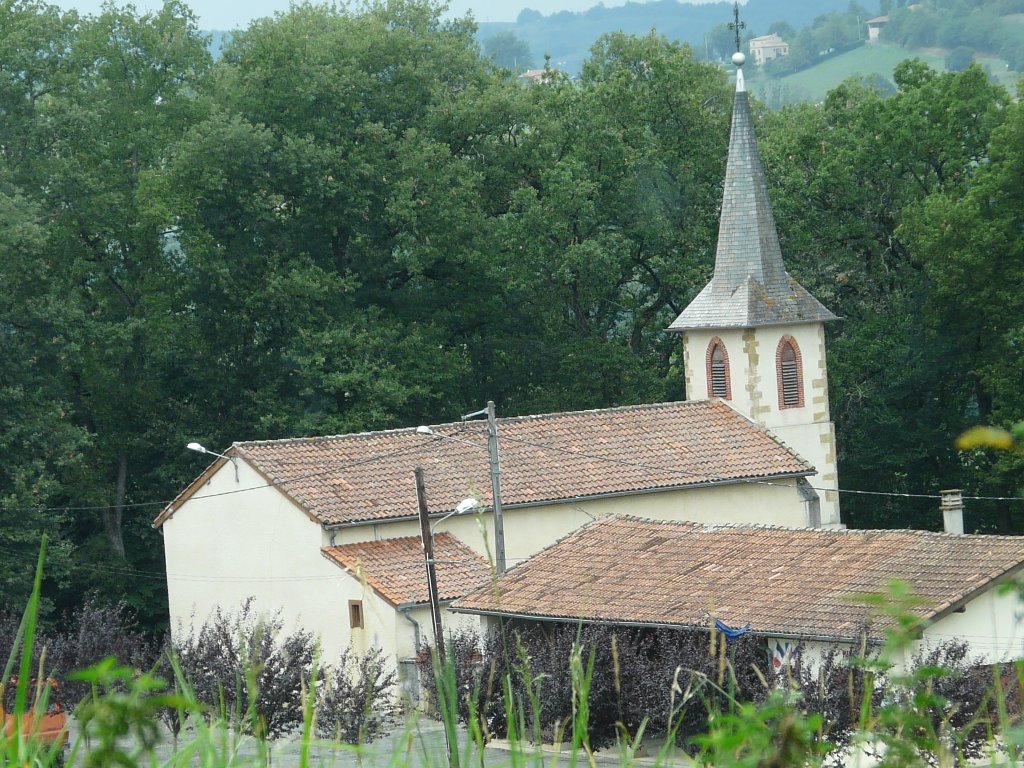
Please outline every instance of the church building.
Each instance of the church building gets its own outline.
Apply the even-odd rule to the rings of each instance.
[[[411,696],[417,679],[413,660],[424,642],[432,642],[417,503],[422,501],[432,522],[442,602],[458,600],[501,575],[492,563],[507,560],[513,574],[538,553],[595,521],[627,516],[673,524],[784,526],[790,529],[841,528],[837,484],[834,430],[829,413],[824,324],[836,318],[785,272],[741,71],[738,76],[714,277],[668,329],[682,335],[688,401],[497,419],[500,467],[489,457],[488,433],[479,421],[345,435],[234,443],[153,521],[164,537],[172,632],[194,632],[215,609],[230,611],[251,597],[257,610],[280,615],[287,629],[300,627],[316,634],[329,661],[349,647],[358,654],[376,646],[398,668]],[[499,471],[505,535],[496,539],[491,477]],[[423,468],[426,499],[419,499],[413,481],[414,468]],[[447,614],[446,625],[481,622],[478,616]],[[507,546],[495,559],[494,544],[503,540]]]
[[[837,318],[785,272],[742,75],[743,55],[736,53],[736,94],[715,267],[711,281],[670,326],[683,337],[687,394],[692,398],[720,399],[767,430],[815,466],[815,474],[797,482],[812,500],[817,495],[820,516],[804,525],[655,520],[641,512],[591,521],[484,587],[452,603],[452,612],[488,622],[508,620],[537,625],[590,623],[683,629],[707,629],[718,621],[735,631],[764,638],[776,666],[787,663],[798,646],[812,663],[837,645],[856,650],[862,642],[880,645],[896,620],[876,614],[865,595],[883,594],[893,581],[906,583],[920,602],[911,610],[921,624],[915,640],[892,660],[897,670],[907,670],[915,657],[950,639],[967,641],[969,656],[993,665],[1024,658],[1024,637],[1018,590],[1003,588],[1024,572],[1024,537],[963,535],[960,492],[944,492],[945,534],[914,530],[848,530],[840,524],[833,425],[829,416],[824,324]]]

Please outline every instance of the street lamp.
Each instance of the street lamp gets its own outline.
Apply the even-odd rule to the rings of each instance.
[[[436,577],[436,562],[433,537],[437,526],[454,515],[465,514],[479,507],[479,502],[474,498],[465,498],[450,512],[430,525],[422,468],[416,466],[414,473],[419,518],[421,530],[421,540],[424,552],[427,579],[436,646],[443,659],[444,646],[439,594]]]
[[[422,543],[424,552],[427,581],[434,635],[435,656],[434,663],[438,681],[447,678],[443,672],[447,659],[444,642],[439,593],[436,572],[436,561],[433,546],[433,529],[430,524],[422,467],[417,466],[414,470],[414,477]],[[445,732],[446,749],[450,768],[458,768],[458,750],[453,748],[453,735],[446,719]],[[479,503],[474,499],[463,499],[454,510],[437,521],[436,526],[452,515],[467,512],[477,507]],[[439,695],[446,695],[439,688]]]
[[[236,483],[240,482],[238,466],[236,457],[218,453],[210,450],[206,448],[198,442],[189,442],[186,446],[187,449],[198,453],[211,455],[228,460],[232,463],[235,473]]]
[[[485,415],[487,416],[488,452],[494,515],[495,547],[495,564],[498,577],[506,572],[505,544],[500,476],[500,463],[495,408],[494,401],[488,401],[486,408],[463,416],[462,421]],[[465,443],[472,444],[454,437],[436,433],[428,426],[420,426],[415,429],[416,434],[439,437]]]

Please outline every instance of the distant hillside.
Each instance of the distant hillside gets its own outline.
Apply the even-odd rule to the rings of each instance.
[[[918,50],[892,44],[878,43],[864,45],[827,59],[814,66],[784,77],[772,78],[757,69],[750,71],[747,78],[748,88],[756,98],[774,108],[801,101],[821,101],[834,88],[848,78],[857,77],[879,83],[883,81],[894,90],[893,73],[897,64],[907,59],[919,58],[935,69],[942,72],[945,68],[945,57],[943,52],[930,49]],[[1021,74],[1007,69],[1005,61],[999,58],[979,56],[974,60],[987,69],[992,78],[1014,92]]]
[[[478,39],[483,41],[498,32],[509,31],[528,43],[535,60],[541,63],[545,54],[550,54],[553,65],[574,74],[578,72],[592,45],[602,34],[620,30],[633,34],[647,34],[653,29],[669,39],[687,42],[699,49],[704,48],[704,36],[712,27],[731,21],[733,8],[731,1],[697,5],[670,0],[655,0],[647,3],[628,2],[623,6],[610,8],[600,5],[580,13],[564,11],[546,16],[530,9],[522,11],[515,22],[489,22],[479,24]],[[846,11],[850,5],[849,0],[749,0],[740,11],[748,33],[763,34],[772,22],[783,21],[796,28],[807,25],[817,16],[833,11]],[[872,0],[869,7],[874,13],[878,9],[877,0]]]
[[[774,107],[799,101],[819,101],[833,88],[850,77],[880,78],[891,84],[896,65],[905,59],[920,58],[937,70],[943,70],[943,56],[924,53],[900,46],[883,44],[866,44],[828,59],[812,67],[781,78],[766,77],[763,72],[755,69],[750,72],[747,78],[749,89],[755,97]]]

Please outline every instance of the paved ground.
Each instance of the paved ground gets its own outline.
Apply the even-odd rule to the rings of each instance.
[[[311,768],[448,768],[443,728],[435,721],[422,718],[395,728],[386,738],[358,750],[331,744],[315,743],[311,749]],[[505,744],[499,742],[486,748],[482,756],[475,750],[465,748],[469,740],[463,731],[459,734],[461,768],[568,768],[572,763],[567,753],[556,754],[553,750],[530,751],[527,755],[513,756]],[[234,743],[227,736],[217,750],[221,756],[212,763],[225,767],[233,765],[239,768],[248,768],[258,762],[259,746],[252,738],[240,737]],[[278,740],[271,747],[271,768],[295,768],[300,763],[300,746],[297,738]],[[609,768],[623,763],[618,753],[613,750],[595,757],[595,763],[601,768]],[[157,751],[157,763],[166,763],[175,748],[169,736]],[[645,755],[631,762],[639,768],[653,766],[656,760]],[[667,764],[681,767],[692,765],[688,760],[677,759]],[[576,762],[578,768],[587,768],[587,759],[582,754]],[[209,765],[210,761],[197,756],[192,764]],[[178,744],[182,747],[189,742],[189,735],[185,733]],[[73,727],[71,737],[73,743],[78,734]]]

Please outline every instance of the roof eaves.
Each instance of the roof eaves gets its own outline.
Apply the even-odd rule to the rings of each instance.
[[[983,593],[996,587],[997,583],[1013,576],[1024,570],[1024,560],[1010,567],[988,575],[985,582],[956,600],[949,603],[944,607],[938,608],[928,620],[929,624],[935,623],[968,604]]]
[[[218,457],[209,465],[184,489],[168,504],[164,507],[151,524],[154,529],[158,529],[187,501],[229,460],[223,457]]]
[[[685,629],[711,631],[707,624],[684,623],[652,622],[561,616],[521,612],[466,608],[458,607],[457,602],[450,607],[453,612],[469,615],[488,616],[498,618],[511,618],[553,623],[588,624],[602,624],[620,626],[681,630]],[[861,641],[862,635],[852,636],[751,629],[750,633],[756,636],[829,643],[855,643]],[[868,643],[880,643],[880,638],[868,635]]]

